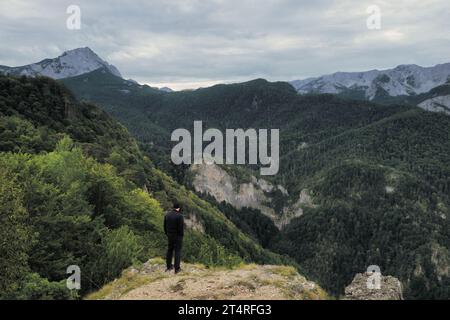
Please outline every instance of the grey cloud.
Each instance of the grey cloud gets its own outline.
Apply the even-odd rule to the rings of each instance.
[[[187,82],[247,80],[256,77],[263,77],[272,80],[288,80],[338,71],[349,71],[391,67],[403,63],[413,63],[429,65],[450,61],[445,54],[449,48],[450,42],[448,13],[450,4],[447,0],[432,0],[428,1],[410,0],[389,1],[375,0],[325,0],[311,1],[289,0],[189,0],[133,1],[41,0],[24,0],[10,1],[0,0],[0,64],[11,65],[20,65],[59,55],[63,50],[88,46],[120,69],[123,75],[151,84],[158,83],[172,84]],[[82,28],[79,32],[65,29],[66,9],[69,4],[78,4],[82,11]],[[379,5],[382,11],[382,29],[378,31],[368,30],[365,25],[367,17],[366,8],[373,3]]]

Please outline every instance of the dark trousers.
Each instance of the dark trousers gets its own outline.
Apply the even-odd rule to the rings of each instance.
[[[181,254],[182,243],[183,237],[181,237],[177,235],[172,235],[170,234],[166,237],[168,237],[168,248],[166,258],[166,264],[168,269],[170,269],[173,267],[172,262],[173,253],[175,253],[175,270],[180,270]]]

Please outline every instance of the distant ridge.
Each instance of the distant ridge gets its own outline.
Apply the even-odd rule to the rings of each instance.
[[[425,93],[436,87],[444,84],[448,82],[450,78],[450,63],[436,65],[432,67],[422,67],[414,64],[404,65],[400,65],[393,69],[381,70],[372,70],[364,72],[340,72],[302,80],[296,80],[290,82],[298,92],[303,94],[310,93],[320,93],[343,94],[361,97],[368,100],[375,100],[380,97],[387,96],[393,97],[400,96],[410,96]]]

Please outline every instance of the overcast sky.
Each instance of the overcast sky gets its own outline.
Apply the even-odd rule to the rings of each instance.
[[[237,82],[261,77],[270,80],[291,80],[340,71],[357,71],[390,68],[400,64],[416,64],[427,66],[450,61],[450,0],[338,0],[163,0],[106,1],[90,0],[0,0],[0,64],[11,66],[24,65],[60,55],[65,50],[88,46],[101,57],[117,67],[124,77],[157,86],[169,86],[176,89],[191,88],[222,82]],[[81,30],[70,30],[66,28],[67,8],[72,3],[81,8]],[[369,5],[378,5],[381,10],[381,30],[369,30],[366,25]]]

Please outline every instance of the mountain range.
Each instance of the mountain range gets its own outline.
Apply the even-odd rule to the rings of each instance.
[[[69,90],[77,101],[97,105],[125,126],[137,140],[141,151],[155,167],[150,175],[130,164],[145,162],[139,152],[124,151],[126,141],[108,151],[101,143],[85,146],[86,151],[95,152],[96,158],[117,166],[121,175],[132,176],[135,184],[148,184],[149,191],[163,204],[176,195],[183,195],[182,202],[188,204],[191,227],[213,241],[208,250],[216,243],[221,244],[228,256],[245,255],[247,261],[268,262],[283,261],[295,264],[301,272],[332,294],[339,296],[357,273],[364,272],[369,265],[378,265],[384,274],[392,275],[401,280],[406,298],[449,298],[450,233],[450,116],[425,110],[446,112],[446,97],[449,93],[442,70],[434,83],[416,85],[417,93],[395,95],[400,89],[383,96],[356,96],[346,91],[324,94],[311,91],[299,92],[288,82],[269,82],[262,79],[183,92],[167,92],[126,80],[103,64],[93,71],[59,79],[59,83]],[[194,120],[200,120],[209,128],[280,128],[280,173],[273,177],[259,177],[257,167],[233,166],[173,166],[170,161],[170,133],[177,128],[191,128]],[[69,118],[58,120],[52,128],[71,132],[73,137],[83,142],[115,137],[116,126],[106,126],[107,135],[94,126],[91,113],[83,111],[89,122],[79,129]],[[16,91],[7,80],[5,84],[5,116],[19,112],[22,117],[29,118],[43,105],[28,95],[29,103],[25,107],[7,97]],[[37,143],[31,138],[19,145],[10,132],[5,139],[5,150],[25,150]],[[4,122],[9,131],[35,132],[27,126],[14,124],[14,118]],[[198,259],[205,253],[192,245],[192,257]],[[40,116],[32,121],[37,131],[44,123]],[[45,97],[41,84],[35,82],[36,89]],[[162,179],[163,172],[170,177]],[[17,132],[17,139],[24,135]]]
[[[289,82],[300,94],[334,94],[347,98],[372,101],[383,103],[404,103],[416,105],[428,111],[450,113],[450,62],[430,67],[422,67],[414,64],[400,65],[392,69],[382,70],[373,70],[362,72],[341,72]],[[89,48],[85,47],[67,51],[57,58],[47,59],[29,65],[14,67],[0,66],[0,73],[18,76],[22,75],[31,76],[47,76],[54,79],[63,79],[82,75],[100,69],[104,69],[116,76],[123,78],[117,68],[102,59]],[[158,89],[165,92],[173,92],[170,88],[165,87]],[[136,84],[134,80],[126,80]]]
[[[414,64],[408,65],[400,65],[395,68],[386,70],[372,70],[364,72],[339,72],[328,75],[300,80],[292,81],[291,83],[299,93],[324,93],[339,94],[348,91],[360,92],[366,99],[373,100],[380,96],[386,95],[395,97],[398,96],[411,96],[425,93],[436,87],[440,86],[449,82],[450,78],[450,63],[436,65],[433,67],[422,67]]]

